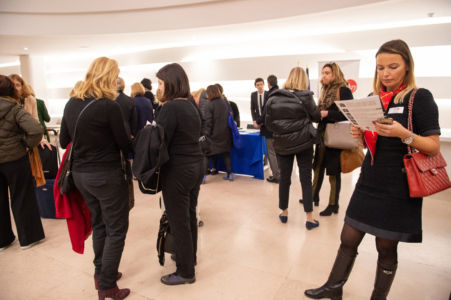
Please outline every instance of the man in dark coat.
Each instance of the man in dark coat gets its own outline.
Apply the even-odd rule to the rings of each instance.
[[[138,116],[136,108],[133,102],[130,97],[124,94],[123,92],[125,85],[124,81],[121,77],[117,77],[117,89],[118,95],[116,100],[120,106],[124,121],[127,132],[130,136],[135,136],[137,132],[138,124]]]

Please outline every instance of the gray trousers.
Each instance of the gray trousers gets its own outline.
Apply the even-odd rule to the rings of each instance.
[[[77,172],[73,172],[74,181],[91,213],[91,219],[93,232],[92,237],[95,259],[94,257],[95,273],[100,275],[99,287],[100,291],[115,288],[118,270],[125,242],[129,221],[128,187],[122,169],[116,170],[100,171],[87,173]]]
[[[274,149],[273,140],[272,138],[266,138],[267,151],[267,155],[272,173],[272,176],[277,179],[280,179],[280,170],[278,164],[276,153]]]

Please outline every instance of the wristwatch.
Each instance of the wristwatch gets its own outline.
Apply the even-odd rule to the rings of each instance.
[[[413,142],[414,137],[414,133],[412,132],[410,136],[406,138],[400,140],[404,143],[404,144],[409,145]]]

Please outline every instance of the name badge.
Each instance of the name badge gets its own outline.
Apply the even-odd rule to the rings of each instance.
[[[402,114],[404,110],[404,107],[393,107],[389,109],[388,114]]]

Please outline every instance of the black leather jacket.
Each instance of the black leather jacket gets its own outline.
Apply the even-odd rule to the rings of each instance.
[[[266,109],[266,114],[265,125],[273,132],[274,146],[276,153],[283,155],[294,154],[311,147],[319,141],[316,128],[313,127],[312,122],[319,122],[321,118],[320,112],[313,99],[313,92],[309,91],[296,91],[292,92],[283,88],[272,93],[269,98]]]

